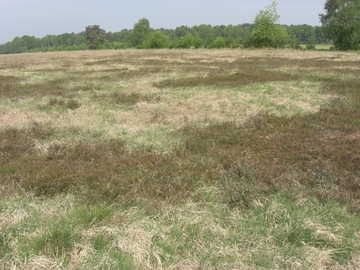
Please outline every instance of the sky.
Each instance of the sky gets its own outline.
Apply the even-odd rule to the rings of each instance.
[[[220,25],[251,23],[254,19],[258,11],[271,4],[273,0],[148,0],[63,0],[59,1],[53,0],[0,0],[0,44],[13,40],[16,36],[20,37],[24,35],[34,36],[40,38],[49,34],[56,35],[73,32],[78,33],[84,31],[86,26],[97,24],[106,31],[116,32],[125,29],[132,29],[135,23],[142,18],[147,18],[150,22],[150,27],[156,29],[160,28],[173,29],[181,25],[190,26],[203,24]],[[281,24],[294,25],[299,24],[320,25],[318,14],[323,13],[325,0],[277,0]]]

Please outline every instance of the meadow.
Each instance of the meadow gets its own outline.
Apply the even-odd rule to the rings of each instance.
[[[0,56],[0,269],[358,269],[360,264],[360,54],[356,52],[228,49],[214,50],[127,50],[34,53]]]

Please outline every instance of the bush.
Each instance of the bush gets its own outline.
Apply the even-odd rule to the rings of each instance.
[[[125,43],[119,42],[114,42],[113,45],[113,49],[126,49],[127,47]]]
[[[87,50],[88,49],[88,45],[84,43],[83,42],[80,46],[79,44],[79,50]]]
[[[155,48],[153,49],[160,48],[166,48],[168,45],[169,41],[167,36],[160,31],[154,31],[150,36],[145,42],[144,47],[147,48]]]
[[[244,48],[252,48],[256,47],[254,45],[255,42],[252,36],[250,35],[246,37],[243,43]]]
[[[306,46],[306,49],[310,50],[314,50],[315,48],[315,44],[313,42],[309,42]]]
[[[180,38],[177,44],[177,48],[191,48],[193,46],[193,42],[194,36],[192,34],[188,33],[186,35]]]
[[[99,44],[96,48],[96,49],[101,50],[112,49],[112,44],[108,42],[106,42]]]
[[[210,48],[221,48],[225,47],[225,39],[222,37],[217,37],[210,46]]]
[[[203,46],[203,42],[201,38],[199,37],[194,37],[192,40],[192,46],[195,48],[202,48]]]

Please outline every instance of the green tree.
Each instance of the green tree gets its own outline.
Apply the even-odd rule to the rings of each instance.
[[[119,32],[110,33],[112,34],[110,36],[109,34],[109,39],[107,39],[111,42],[117,42],[122,43],[126,46],[124,47],[131,47],[132,45],[131,38],[130,38],[132,31],[133,30],[124,29]]]
[[[305,24],[301,25],[292,25],[289,27],[288,28],[288,32],[290,36],[294,39],[298,40],[300,43],[305,44],[309,43],[310,41],[315,39],[315,28],[312,26]]]
[[[89,43],[89,49],[94,50],[92,49],[97,49],[99,46],[105,42],[105,31],[102,29],[101,29],[99,25],[95,25],[91,26],[87,26],[85,32],[85,37],[86,39]]]
[[[28,52],[27,44],[26,43],[24,39],[17,37],[15,37],[11,43],[11,53],[23,53]]]
[[[276,25],[273,39],[273,45],[277,48],[284,48],[287,43],[288,45],[289,39],[286,28],[282,26],[278,25]]]
[[[182,26],[176,28],[175,31],[175,36],[178,38],[180,38],[184,36],[188,33],[191,33],[191,28],[190,28],[187,26],[182,25]]]
[[[177,43],[177,47],[180,48],[191,48],[193,45],[194,36],[190,33],[187,33],[187,34],[179,39]]]
[[[322,28],[318,26],[315,26],[315,42],[318,44],[324,44],[328,42],[328,41],[324,34],[322,30],[321,30]]]
[[[137,47],[138,46],[142,44],[149,36],[150,32],[150,23],[148,19],[144,18],[142,18],[134,25],[133,30],[131,33],[131,39],[133,46]]]
[[[320,14],[320,21],[322,24],[322,28],[324,33],[326,37],[334,42],[335,48],[340,50],[359,49],[360,39],[360,0],[327,0],[324,7],[325,11],[325,14]]]
[[[214,39],[213,34],[213,29],[211,25],[201,24],[202,25],[192,27],[193,32],[199,37],[202,39],[204,47],[208,47],[212,43]]]
[[[294,35],[289,35],[289,43],[292,49],[299,49],[301,48],[299,39]]]
[[[113,48],[116,49],[126,49],[127,48],[125,43],[119,42],[114,42],[113,44]]]
[[[226,26],[224,25],[217,26],[219,25],[213,27],[213,36],[216,37],[225,37],[225,33],[224,33]]]
[[[203,46],[203,42],[201,38],[197,36],[198,37],[194,37],[192,40],[192,46],[195,48],[201,48]]]
[[[224,36],[226,44],[226,47],[232,48],[238,46],[244,35],[244,29],[239,25],[234,26],[230,24],[231,25],[226,26],[224,30]]]
[[[227,37],[223,40],[225,40],[225,47],[231,48],[236,47],[235,41],[233,37]]]
[[[280,17],[277,11],[277,4],[274,0],[271,5],[267,6],[264,10],[260,10],[256,17],[255,17],[253,29],[251,35],[251,41],[253,46],[261,48],[262,47],[271,47],[274,45],[273,43],[276,33],[280,29],[276,25]]]
[[[76,45],[80,45],[86,42],[86,38],[83,35],[79,34],[75,34],[73,37],[73,43]]]
[[[20,38],[24,41],[25,47],[27,47],[28,50],[31,50],[37,47],[37,43],[38,43],[36,38],[33,36],[29,36],[25,35]]]
[[[222,37],[218,36],[213,42],[210,46],[210,48],[221,48],[225,47],[225,39]]]
[[[165,48],[167,47],[169,42],[169,38],[159,30],[152,32],[149,37],[148,40],[145,41],[145,47],[148,48]]]

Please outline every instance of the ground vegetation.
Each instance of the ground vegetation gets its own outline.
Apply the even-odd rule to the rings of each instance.
[[[253,50],[232,49],[214,50],[129,49],[129,50],[86,51],[59,53],[55,52],[0,56],[0,269],[269,269],[357,269],[360,258],[360,203],[360,135],[359,54],[355,52],[326,52],[265,49]]]

